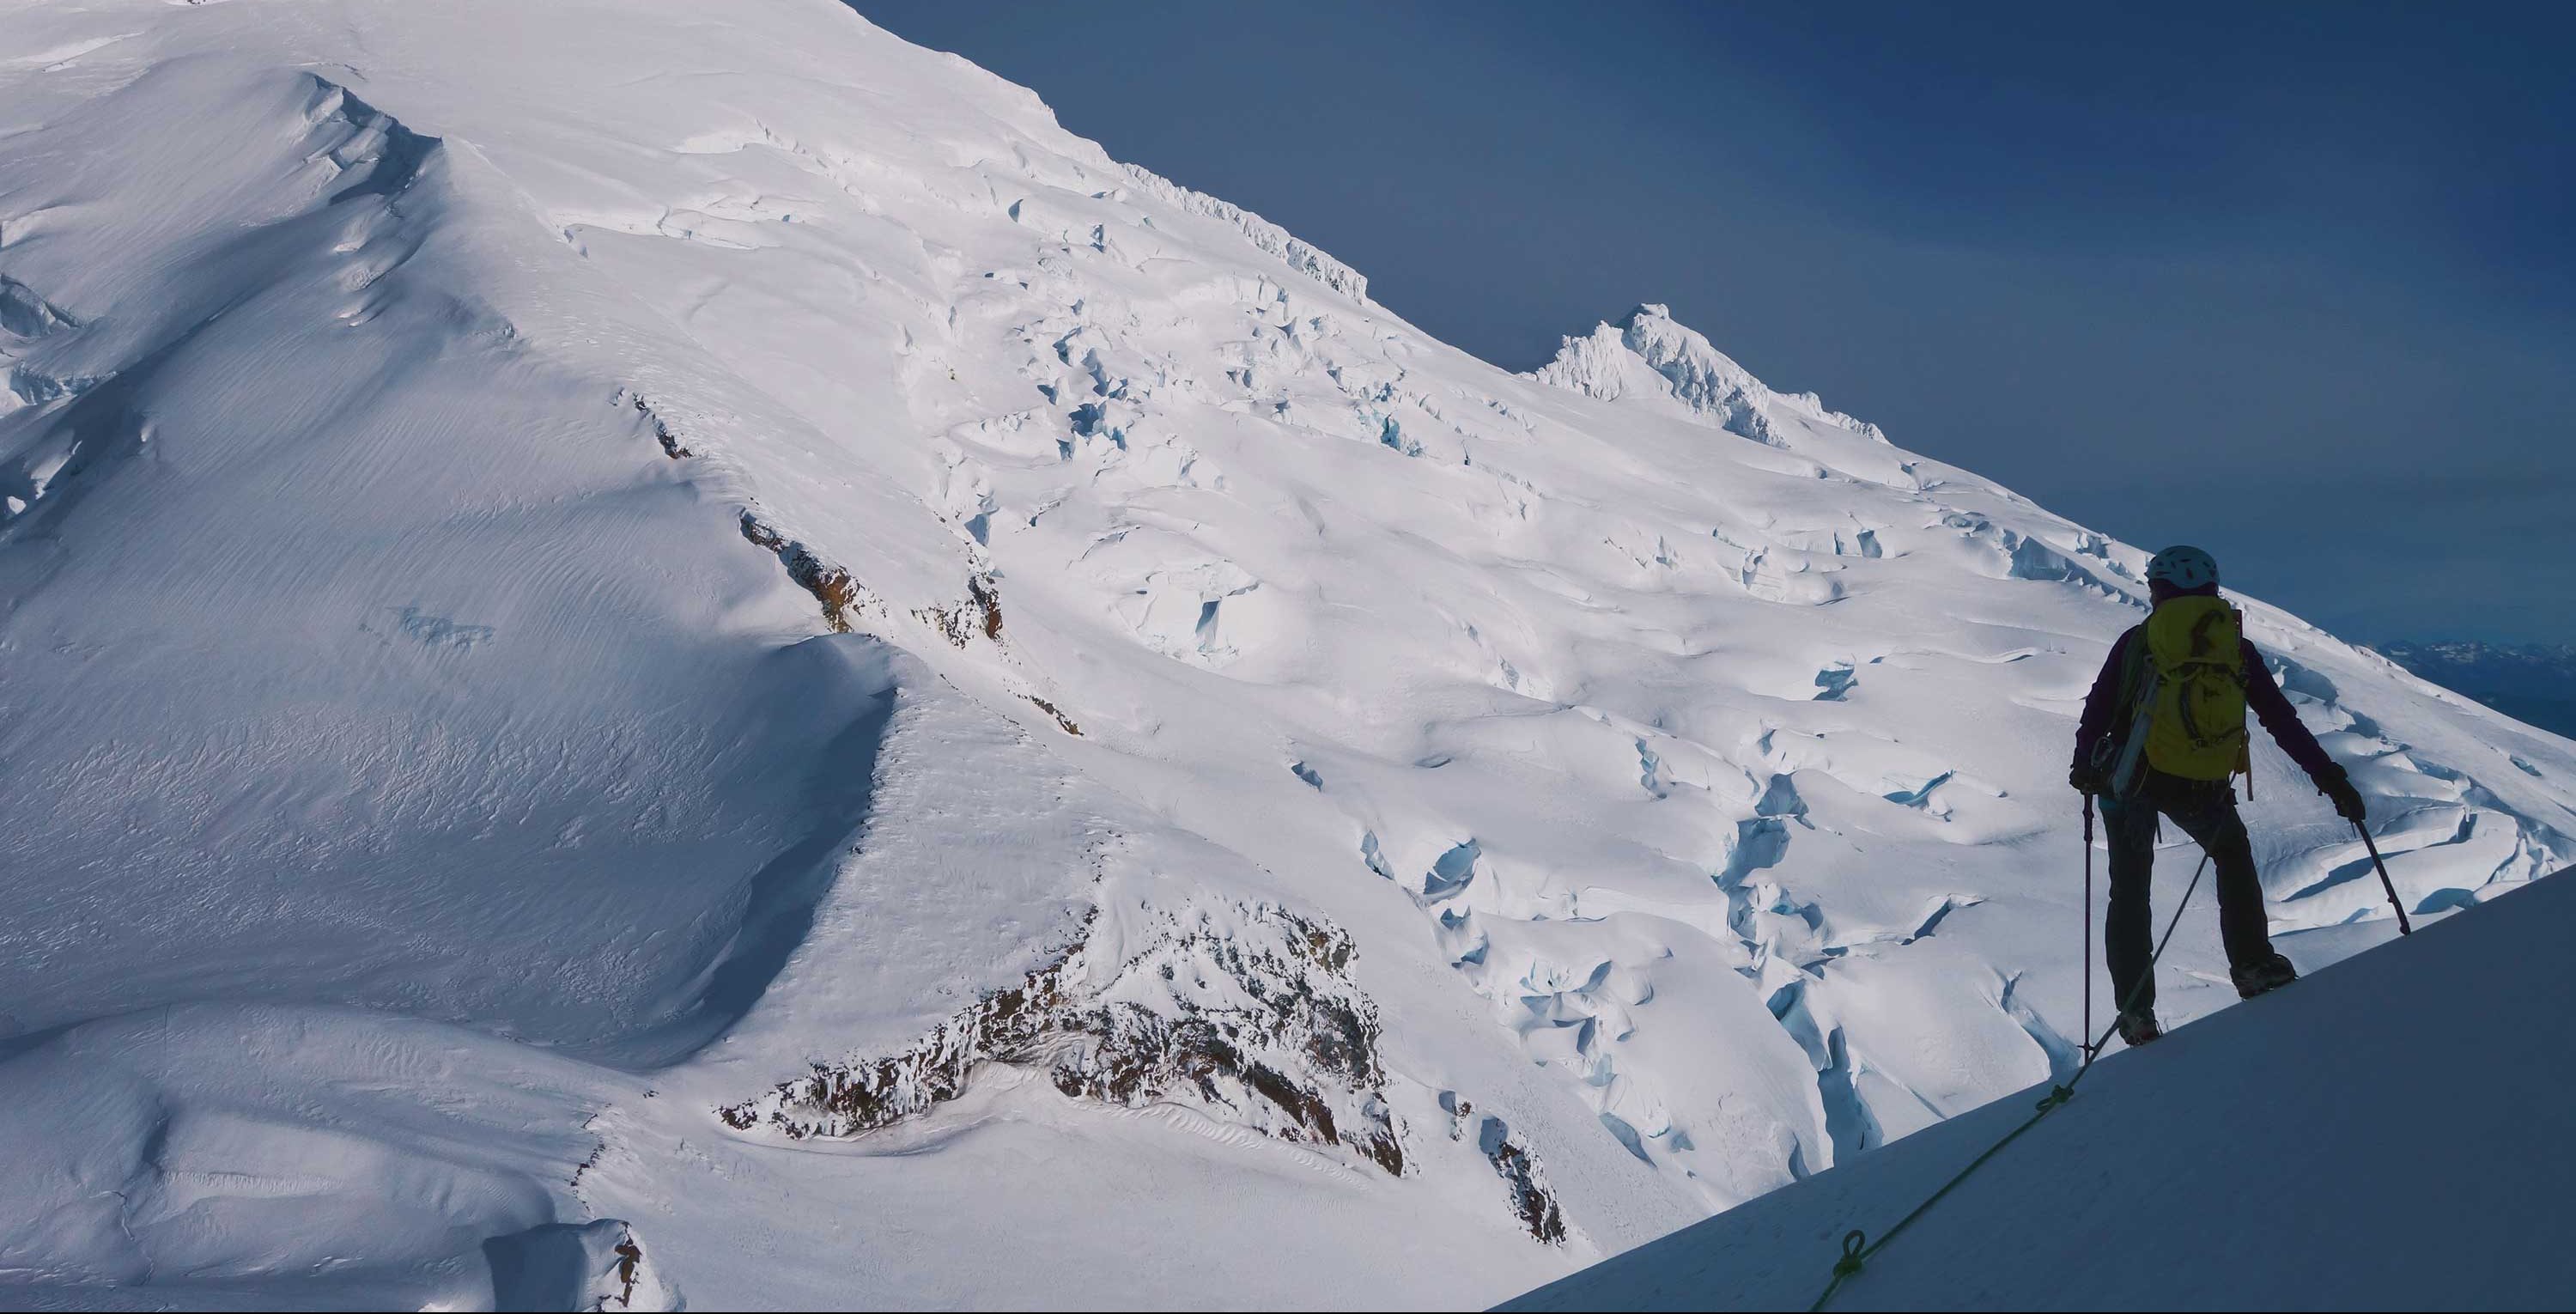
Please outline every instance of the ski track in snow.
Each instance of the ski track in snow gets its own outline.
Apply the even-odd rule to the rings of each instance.
[[[813,0],[744,0],[719,25],[681,4],[118,3],[16,9],[0,35],[0,799],[0,1077],[21,1117],[0,1132],[0,1287],[53,1303],[542,1303],[622,1295],[616,1245],[641,1247],[634,1306],[786,1304],[1442,1304],[1498,1299],[2067,1070],[2081,1023],[2077,812],[2060,779],[2075,708],[2108,641],[2141,614],[2143,555],[1750,374],[1655,305],[1599,326],[1524,377],[1464,357],[1369,300],[1364,276],[1247,211],[1111,160],[1024,91]],[[2249,633],[2366,794],[2402,896],[2421,918],[2473,906],[2576,857],[2576,746],[2462,702],[2269,606],[2247,602]],[[2250,816],[2282,944],[2311,967],[2392,933],[2359,843],[2265,742]],[[718,1118],[824,1069],[849,1075],[911,1053],[899,1119],[852,1138]],[[2213,911],[2202,901],[2167,968],[2169,1022],[2224,1003]],[[1033,1031],[989,1025],[995,994],[1045,978],[1062,1012]]]

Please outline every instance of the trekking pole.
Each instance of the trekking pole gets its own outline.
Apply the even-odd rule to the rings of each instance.
[[[2079,1042],[2085,1046],[2088,1060],[2091,1056],[2090,1041],[2083,1039],[2092,1035],[2092,968],[2091,937],[2093,898],[2093,852],[2095,807],[2093,795],[2088,790],[2083,797],[2083,830],[2085,879],[2083,980],[2084,1020],[2083,1029],[2079,1034]]]
[[[2363,841],[2395,912],[2402,935],[2411,935],[2411,928],[2406,913],[2369,831],[2362,822],[2354,822]]]

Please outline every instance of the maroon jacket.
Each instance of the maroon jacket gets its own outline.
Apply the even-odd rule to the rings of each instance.
[[[2321,787],[2344,773],[2297,717],[2253,643],[2240,639],[2247,705],[2288,756]],[[2126,660],[2133,644],[2143,642],[2143,624],[2129,630],[2112,648],[2085,701],[2077,732],[2073,762],[2079,768],[2089,764],[2096,744],[2112,730],[2114,718],[2122,709],[2121,689]]]

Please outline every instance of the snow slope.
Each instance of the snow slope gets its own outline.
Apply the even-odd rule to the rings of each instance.
[[[2072,713],[2107,641],[2138,616],[2140,554],[1747,373],[1658,307],[1639,307],[1516,377],[1431,340],[1367,297],[1365,278],[1252,214],[1113,161],[1016,86],[893,39],[825,0],[109,3],[0,10],[0,899],[0,1077],[25,1115],[0,1129],[0,1284],[46,1303],[517,1303],[605,1289],[619,1241],[642,1248],[642,1304],[1462,1304],[1501,1298],[2066,1070],[2080,1019],[2076,810],[2061,781]],[[2401,889],[2429,920],[2575,859],[2576,747],[2427,685],[2270,607],[2248,603],[2250,632],[2369,795]],[[2358,843],[2265,747],[2252,817],[2284,948],[2312,967],[2388,934]],[[2165,1001],[2178,1022],[2223,1002],[2207,909],[2176,943]]]
[[[1925,1214],[1834,1294],[1831,1309],[2563,1308],[2576,1296],[2576,1279],[2561,1266],[2562,1195],[2576,1160],[2560,1130],[2576,1040],[2576,993],[2555,963],[2576,922],[2576,881],[2556,880],[2324,971],[2303,984],[2175,1033],[2145,1056],[2109,1056],[2066,1103]],[[2045,1087],[2035,1088],[1514,1300],[1503,1309],[1801,1309],[1822,1290],[1848,1229],[1877,1235],[2025,1117]],[[2463,981],[2503,1006],[2458,1008]]]

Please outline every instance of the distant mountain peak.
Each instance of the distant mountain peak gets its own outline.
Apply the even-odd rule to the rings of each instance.
[[[2529,723],[2562,735],[2576,735],[2576,645],[2500,644],[2477,640],[2438,640],[2381,644],[2381,654],[2418,676],[2447,687]]]
[[[1638,396],[1666,396],[1738,436],[1778,446],[1783,444],[1764,412],[1777,405],[1804,418],[1887,442],[1877,426],[1826,408],[1814,393],[1784,394],[1769,387],[1698,331],[1674,319],[1667,303],[1640,303],[1615,323],[1602,321],[1587,336],[1563,338],[1557,356],[1529,377],[1606,401]]]

